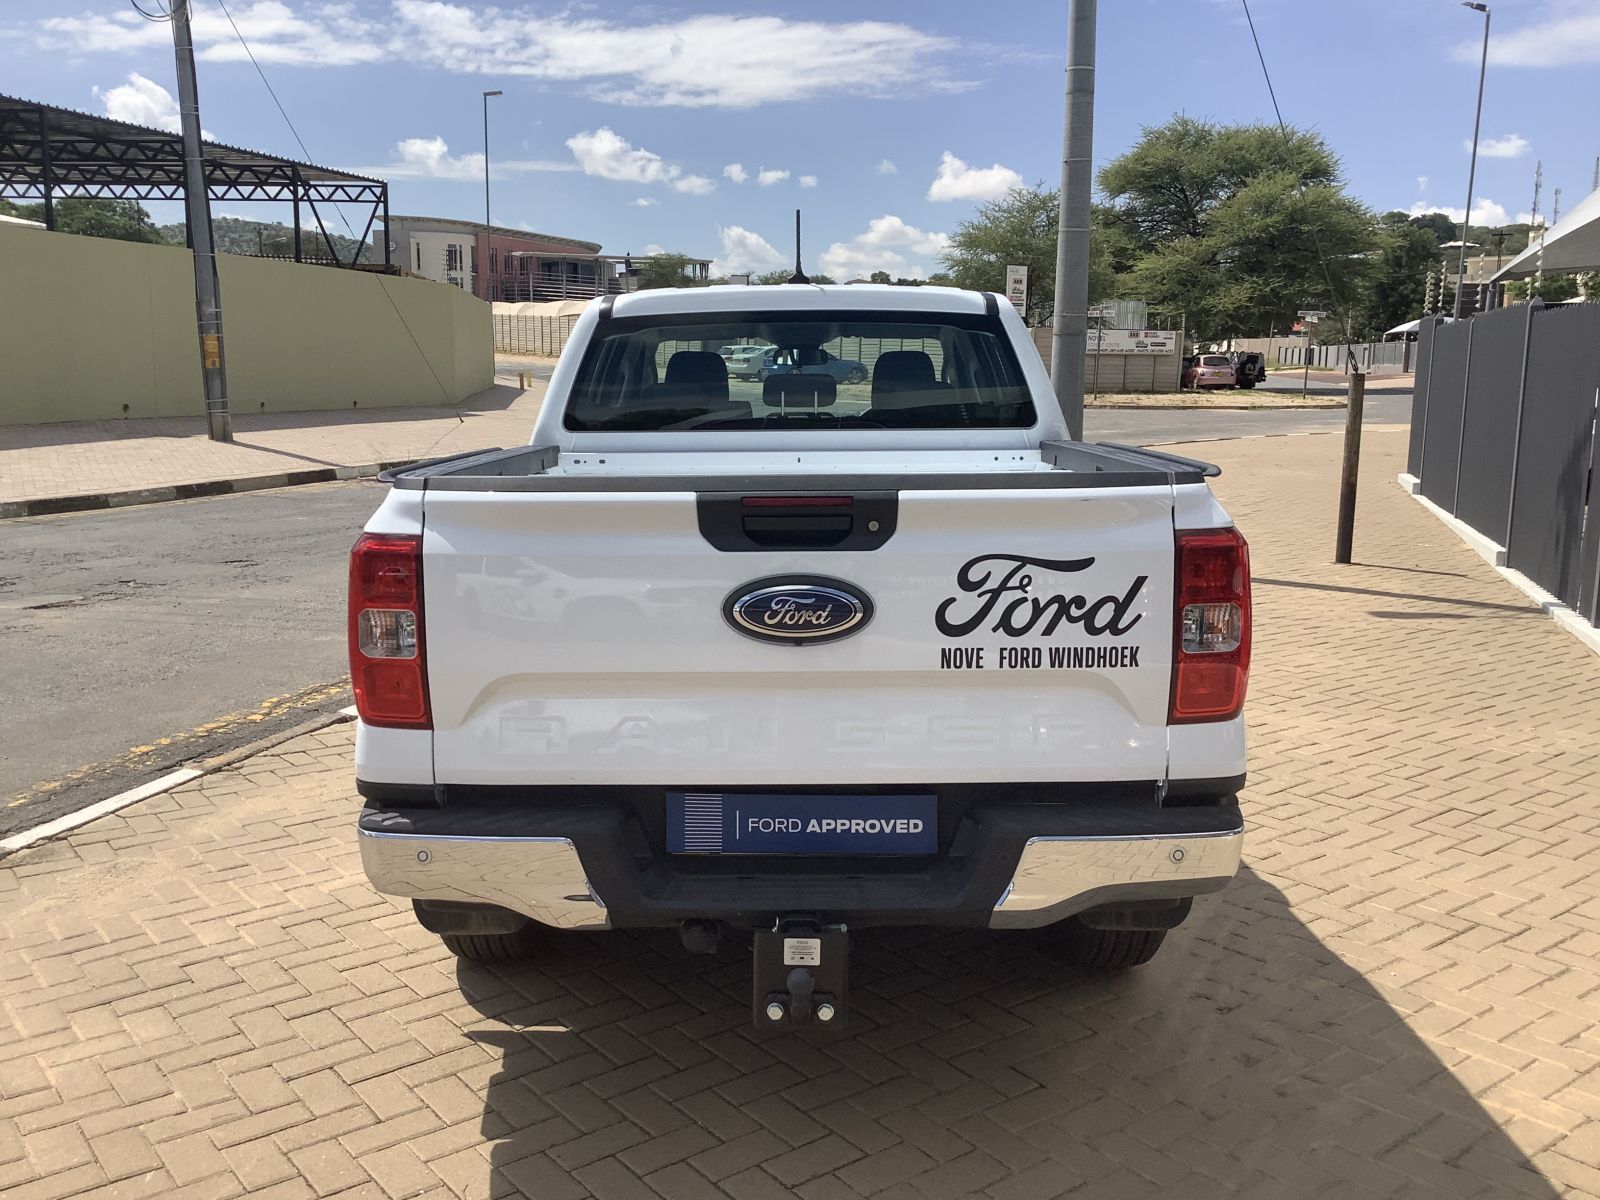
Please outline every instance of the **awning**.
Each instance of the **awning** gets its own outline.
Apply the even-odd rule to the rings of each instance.
[[[1419,332],[1422,321],[1422,317],[1397,326],[1387,331],[1384,335],[1385,337],[1414,334]],[[1446,316],[1441,319],[1447,322],[1453,322],[1456,318]]]
[[[1545,232],[1541,264],[1537,240],[1494,276],[1493,281],[1530,277],[1539,269],[1547,273],[1600,270],[1600,190],[1596,190]]]

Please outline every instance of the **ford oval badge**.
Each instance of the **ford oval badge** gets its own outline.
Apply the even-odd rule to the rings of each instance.
[[[781,576],[756,580],[735,590],[724,602],[723,614],[733,628],[752,638],[779,643],[802,644],[835,640],[859,631],[873,616],[871,599],[851,585],[840,580],[815,576]]]

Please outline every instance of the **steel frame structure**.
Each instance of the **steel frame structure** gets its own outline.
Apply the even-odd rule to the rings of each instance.
[[[0,94],[0,197],[44,202],[46,228],[55,228],[54,202],[61,197],[85,197],[145,200],[183,200],[185,193],[182,143],[180,135]],[[339,266],[354,267],[339,258],[318,204],[345,203],[371,206],[358,242],[365,245],[379,216],[384,220],[384,269],[394,268],[387,231],[389,210],[387,182],[209,141],[202,144],[208,191],[211,200],[289,202],[293,205],[294,261],[304,261],[301,231],[301,205],[309,207],[329,256]]]

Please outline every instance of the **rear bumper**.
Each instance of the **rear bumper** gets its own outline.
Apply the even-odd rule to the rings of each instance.
[[[423,900],[496,905],[558,929],[671,927],[690,919],[717,919],[742,928],[767,928],[776,917],[802,912],[857,925],[931,925],[1020,929],[1043,926],[1094,907],[1137,901],[1181,898],[1223,889],[1237,871],[1243,837],[1241,816],[1232,794],[1208,797],[1209,803],[1165,807],[1151,801],[1097,800],[1075,794],[1062,800],[971,804],[937,855],[926,858],[683,857],[666,855],[625,804],[614,803],[472,802],[431,809],[367,808],[358,826],[364,870],[379,892]]]

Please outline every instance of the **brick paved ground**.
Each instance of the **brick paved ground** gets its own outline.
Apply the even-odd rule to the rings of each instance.
[[[563,960],[509,971],[457,966],[398,904],[366,888],[353,842],[348,727],[320,732],[0,864],[0,994],[11,1035],[0,1039],[0,1191],[10,1200],[74,1196],[449,1197],[992,1197],[1429,1197],[1600,1197],[1600,888],[1592,872],[1600,845],[1600,663],[1523,600],[1394,485],[1403,436],[1369,435],[1356,567],[1330,567],[1337,438],[1316,436],[1205,445],[1227,468],[1219,488],[1254,543],[1259,619],[1246,871],[1227,893],[1207,899],[1151,966],[1120,979],[1072,977],[1036,937],[884,931],[859,938],[855,980],[860,1028],[840,1043],[775,1037],[747,1029],[747,962],[685,958],[669,936],[576,935]]]
[[[340,412],[234,415],[235,442],[218,444],[207,439],[204,417],[79,422],[0,427],[0,501],[120,491],[281,473],[325,466],[364,465],[525,443],[546,385],[542,381],[525,393],[505,384],[479,394],[457,408],[429,407]]]

